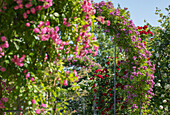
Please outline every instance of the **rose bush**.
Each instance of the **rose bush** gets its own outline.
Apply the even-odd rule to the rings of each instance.
[[[0,34],[1,38],[0,45],[0,56],[1,63],[0,68],[1,72],[0,79],[1,83],[0,88],[1,88],[0,97],[3,101],[0,101],[0,107],[1,111],[12,110],[16,108],[21,108],[23,114],[27,113],[38,114],[43,113],[47,114],[57,112],[64,108],[67,103],[65,99],[66,93],[68,90],[62,87],[75,83],[78,79],[76,75],[76,70],[70,69],[69,72],[64,70],[68,65],[63,65],[65,60],[67,60],[69,56],[76,57],[83,57],[90,53],[92,53],[95,57],[98,47],[97,42],[92,33],[90,33],[89,28],[94,21],[94,17],[95,11],[91,3],[87,1],[81,2],[78,0],[70,1],[72,0],[63,0],[65,1],[57,0],[29,0],[25,1],[21,0],[1,0],[0,14],[1,16],[0,23]],[[40,105],[45,103],[46,107]],[[15,102],[18,100],[18,103]]]

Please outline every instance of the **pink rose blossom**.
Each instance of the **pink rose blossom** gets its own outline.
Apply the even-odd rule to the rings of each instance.
[[[40,114],[41,112],[40,108],[39,110],[38,108],[36,111],[36,114]]]
[[[42,7],[39,5],[37,6],[36,7],[37,12],[39,9],[40,11]]]
[[[25,73],[27,72],[27,69],[26,69],[22,72]]]
[[[88,53],[92,53],[92,49],[90,49],[89,48]]]
[[[26,8],[28,8],[32,7],[31,1],[30,3],[26,4],[25,5]]]
[[[55,28],[56,33],[57,32],[59,31],[59,27],[57,25]]]
[[[13,0],[16,1],[17,4],[21,4],[22,2],[22,0]]]
[[[107,26],[110,26],[110,21],[108,19],[107,24]]]
[[[65,78],[63,85],[66,86],[68,85],[67,80]]]
[[[45,26],[47,26],[51,24],[49,23],[51,22],[47,21],[45,22]]]
[[[9,46],[8,42],[6,40],[5,42],[2,46],[2,48],[8,48]]]
[[[17,10],[19,7],[20,6],[16,6],[15,5],[14,10]]]
[[[36,11],[35,8],[31,8],[31,10],[30,10],[32,14],[35,14]]]
[[[1,52],[0,55],[4,56],[6,54],[3,52]]]
[[[30,74],[28,72],[26,75],[26,78],[29,78],[30,76]]]
[[[32,104],[35,104],[36,102],[33,98],[31,101]]]
[[[26,23],[26,26],[29,27],[30,27],[30,23]]]
[[[32,76],[30,80],[33,82],[35,80]]]
[[[4,109],[5,107],[1,101],[0,102],[0,109]]]
[[[46,105],[47,104],[42,104],[42,108],[43,106],[45,109]]]
[[[34,31],[35,33],[39,33],[39,29],[37,28],[35,28]]]
[[[136,60],[136,58],[137,57],[133,56],[133,59]]]
[[[42,22],[41,20],[39,23],[40,26],[43,26],[44,24],[43,20]]]
[[[19,4],[18,7],[22,9],[23,8],[23,4]]]
[[[2,41],[6,41],[6,37],[4,36],[2,36],[1,39]]]
[[[46,29],[45,27],[41,29],[41,34],[45,34],[47,31],[47,27]]]
[[[42,107],[41,111],[44,112],[44,109]]]
[[[101,20],[102,23],[104,23],[104,17],[102,17]]]
[[[30,10],[27,10],[26,13],[29,14],[30,14]]]
[[[27,17],[27,13],[23,13],[23,18],[26,19]]]
[[[42,35],[41,37],[41,41],[45,41],[49,39],[49,36],[46,36]]]
[[[3,67],[1,68],[0,69],[3,73],[4,72],[7,70]]]

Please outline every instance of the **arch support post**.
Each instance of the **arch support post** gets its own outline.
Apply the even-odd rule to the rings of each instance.
[[[116,115],[116,44],[115,46],[114,50],[115,48],[114,55],[114,115]]]

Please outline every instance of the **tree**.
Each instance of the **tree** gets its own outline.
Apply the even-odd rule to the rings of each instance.
[[[156,14],[160,16],[160,19],[157,21],[161,23],[161,27],[154,27],[148,24],[153,32],[154,32],[154,35],[152,39],[146,40],[148,42],[148,46],[153,55],[152,55],[151,59],[154,64],[155,62],[155,66],[156,70],[154,74],[155,78],[154,80],[156,84],[155,85],[153,89],[155,96],[152,98],[151,105],[152,108],[154,113],[161,114],[168,114],[168,109],[169,103],[168,105],[169,87],[169,57],[168,55],[169,51],[169,47],[170,25],[170,21],[169,23],[170,15],[170,6],[169,4],[169,8],[165,8],[168,14],[166,15],[161,13],[161,12],[162,11],[157,8],[155,15]]]

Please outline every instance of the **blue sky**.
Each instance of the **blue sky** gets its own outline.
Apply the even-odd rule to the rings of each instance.
[[[130,12],[131,16],[131,18],[137,27],[138,26],[143,26],[145,24],[144,21],[145,20],[151,24],[153,26],[158,26],[161,24],[156,21],[160,18],[159,17],[158,15],[155,15],[156,7],[157,7],[162,10],[161,11],[162,13],[167,14],[166,10],[164,9],[167,8],[169,4],[170,6],[170,0],[109,0],[112,1],[113,5],[117,8],[118,4],[120,4],[121,8],[127,7]],[[92,0],[95,2],[105,1],[107,0]]]

